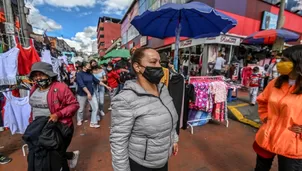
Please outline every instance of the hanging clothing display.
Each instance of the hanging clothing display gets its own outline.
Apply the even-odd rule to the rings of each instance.
[[[187,84],[185,87],[184,105],[183,114],[184,115],[181,115],[180,123],[181,121],[182,123],[182,127],[180,128],[185,129],[187,128],[187,123],[189,115],[189,106],[190,102],[194,102],[196,97],[195,96],[194,86],[191,84]]]
[[[207,120],[213,119],[222,122],[226,121],[228,126],[227,105],[227,98],[228,88],[227,84],[223,81],[223,77],[219,76],[215,77],[203,77],[190,77],[190,83],[194,86],[194,90],[196,95],[196,100],[189,103],[189,119],[188,124],[191,126],[200,126],[205,124]],[[202,111],[201,113],[198,111]]]
[[[163,69],[164,75],[161,80],[160,82],[164,84],[168,87],[169,83],[169,69],[162,67]]]
[[[17,59],[19,54],[19,49],[15,47],[0,55],[0,85],[12,85],[16,84],[16,77],[17,73],[18,61]]]
[[[57,58],[62,61],[60,62],[63,63],[67,66],[69,65],[67,59],[68,58],[64,55],[65,56],[61,56]]]
[[[184,99],[184,77],[180,74],[178,74],[170,73],[171,76],[170,77],[168,89],[171,97],[173,98],[173,102],[179,117],[178,116],[178,121],[176,130],[179,135],[180,121],[180,116],[182,112],[182,110]]]
[[[61,64],[60,60],[54,57],[51,57],[51,64],[53,68],[53,72],[57,74],[58,74],[58,81],[62,81],[60,69]]]
[[[52,57],[50,51],[51,50],[43,50],[41,53],[41,61],[44,62],[51,64],[52,64],[52,58],[51,60]]]
[[[20,134],[24,134],[24,133],[26,129],[29,124],[29,120],[31,112],[31,107],[29,103],[29,96],[22,98],[15,97],[13,96],[11,91],[3,93],[6,98],[6,103],[4,107],[5,112],[4,113],[4,127],[6,127],[10,128],[12,134],[16,134],[16,133]]]
[[[18,69],[19,75],[27,75],[30,73],[31,67],[34,63],[38,62],[42,61],[41,60],[33,44],[33,40],[31,38],[30,40],[30,46],[26,48],[22,47],[23,46],[19,43],[17,37],[16,40],[17,44],[17,48],[19,48],[20,52],[18,58]]]

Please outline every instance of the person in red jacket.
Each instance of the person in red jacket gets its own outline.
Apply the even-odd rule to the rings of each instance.
[[[110,93],[110,99],[112,100],[113,97],[118,93],[119,89],[118,90],[119,84],[119,78],[120,78],[118,73],[114,70],[114,67],[112,63],[108,63],[107,70],[107,80],[108,86],[112,89]],[[111,108],[110,106],[108,110],[111,110]]]
[[[33,63],[30,74],[30,78],[36,83],[32,88],[30,92],[30,98],[29,102],[32,108],[31,120],[34,120],[39,117],[49,117],[49,121],[58,122],[62,123],[63,127],[64,133],[62,133],[66,150],[70,144],[73,136],[74,129],[72,117],[73,118],[79,108],[79,104],[76,99],[72,92],[66,84],[57,81],[57,74],[53,72],[52,65],[44,62],[38,62],[34,64]],[[79,155],[79,151],[75,151],[73,152],[66,152],[66,157],[70,162],[70,168],[74,168],[76,166]]]

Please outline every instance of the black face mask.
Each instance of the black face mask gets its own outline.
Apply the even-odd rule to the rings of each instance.
[[[141,66],[145,68],[145,70],[143,74],[142,74],[146,80],[147,79],[150,83],[155,84],[159,84],[160,82],[160,81],[164,75],[164,73],[162,67],[154,67],[146,66],[148,67]]]
[[[51,83],[51,79],[49,78],[45,79],[43,79],[36,81],[37,85],[41,88],[45,88],[49,87],[49,86]]]

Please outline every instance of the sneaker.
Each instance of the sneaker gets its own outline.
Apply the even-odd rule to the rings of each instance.
[[[105,114],[102,110],[101,112],[101,116],[105,116]]]
[[[85,123],[89,122],[87,121],[89,120],[84,120]]]
[[[92,124],[91,122],[90,127],[93,128],[100,128],[100,125],[96,124]]]
[[[10,163],[12,160],[12,159],[2,155],[0,155],[0,164],[2,164],[2,165]]]
[[[81,126],[82,125],[82,121],[78,121],[77,124],[77,126]]]
[[[107,109],[110,111],[113,109],[110,107]]]
[[[73,152],[74,154],[74,156],[72,160],[70,160],[69,166],[71,167],[69,168],[73,168],[72,169],[76,167],[79,157],[80,151],[79,152],[78,150]]]

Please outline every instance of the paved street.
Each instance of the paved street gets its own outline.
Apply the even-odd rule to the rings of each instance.
[[[230,125],[228,129],[223,125],[219,125],[212,123],[206,125],[202,127],[194,127],[194,135],[191,135],[189,130],[181,131],[179,147],[180,149],[178,156],[171,158],[169,165],[169,171],[252,171],[255,163],[255,154],[252,149],[252,145],[255,133],[256,130],[250,127],[235,121],[230,121]],[[71,145],[69,150],[80,150],[81,153],[78,165],[75,171],[112,171],[111,162],[111,158],[109,140],[109,134],[110,114],[107,114],[101,123],[101,129],[94,129],[88,128],[88,123],[86,123],[81,127],[76,127],[76,131]],[[0,171],[26,171],[27,164],[26,162],[26,158],[22,156],[20,136],[10,136],[8,131],[0,134],[0,146],[4,146],[0,151],[6,154],[8,152],[14,161],[7,165],[0,165]],[[12,151],[8,149],[14,149]]]

